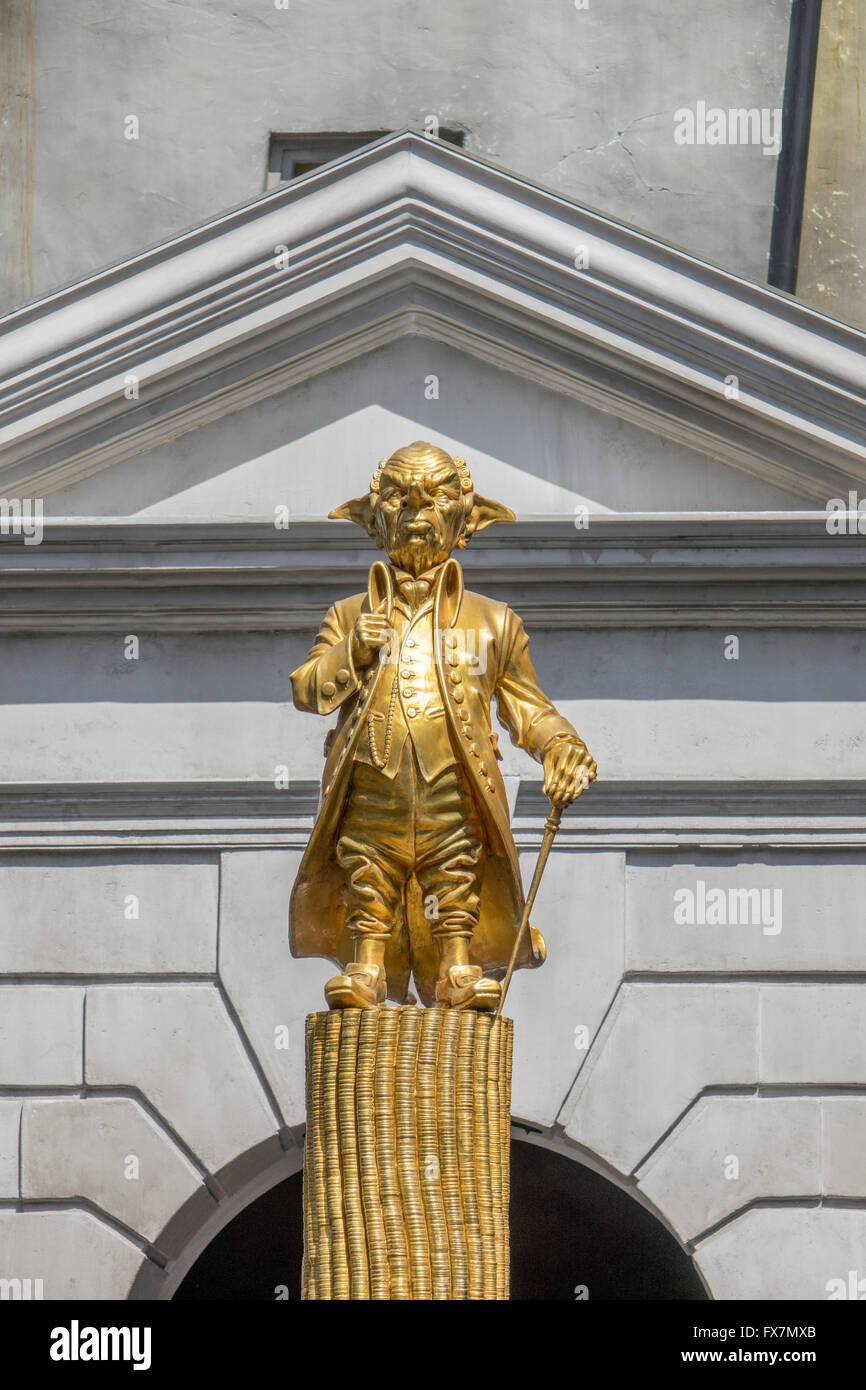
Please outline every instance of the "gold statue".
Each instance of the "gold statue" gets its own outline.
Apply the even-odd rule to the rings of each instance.
[[[465,460],[419,441],[380,461],[368,492],[329,513],[358,523],[387,553],[391,564],[373,562],[367,592],[340,601],[330,609],[306,661],[291,676],[296,708],[325,715],[338,714],[337,727],[328,735],[319,814],[294,885],[289,915],[292,954],[330,957],[342,970],[325,988],[330,1008],[362,1008],[407,1000],[410,973],[424,1005],[495,1011],[523,909],[523,894],[490,710],[492,697],[511,740],[544,764],[544,790],[556,808],[570,804],[596,776],[596,766],[582,739],[538,687],[522,621],[508,606],[464,589],[462,569],[451,553],[492,522],[515,520],[512,511],[475,493]],[[544,939],[532,928],[516,961],[517,967],[541,965],[545,955]]]

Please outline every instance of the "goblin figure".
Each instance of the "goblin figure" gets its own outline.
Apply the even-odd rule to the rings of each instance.
[[[330,957],[342,971],[325,986],[329,1007],[375,1007],[386,1000],[407,1003],[410,973],[423,1004],[494,1011],[524,903],[495,733],[491,731],[491,700],[512,741],[543,764],[545,792],[555,806],[567,806],[596,776],[596,766],[581,738],[538,687],[522,621],[508,606],[464,589],[462,569],[451,553],[492,522],[515,520],[510,510],[475,493],[466,462],[420,441],[381,461],[365,496],[347,502],[329,515],[358,523],[387,554],[391,563],[373,562],[367,591],[336,603],[329,611],[307,659],[291,676],[295,706],[339,719],[328,738],[319,814],[293,888],[289,934],[293,955]],[[532,928],[517,966],[539,966],[546,955],[542,936]]]

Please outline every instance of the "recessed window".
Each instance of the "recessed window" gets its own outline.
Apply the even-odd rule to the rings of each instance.
[[[350,132],[309,132],[277,133],[271,134],[268,167],[267,185],[269,189],[296,178],[392,133],[386,129]],[[463,145],[465,131],[440,126],[439,139],[459,146]]]

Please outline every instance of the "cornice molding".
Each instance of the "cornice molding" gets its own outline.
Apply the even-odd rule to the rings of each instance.
[[[823,512],[733,515],[655,514],[591,516],[587,530],[576,530],[572,521],[526,521],[479,535],[462,555],[467,585],[517,608],[530,629],[717,628],[865,628],[866,620],[866,536],[828,536]],[[168,521],[47,521],[41,546],[28,546],[17,536],[0,539],[0,632],[206,632],[295,631],[311,634],[332,602],[365,588],[370,564],[378,552],[347,522],[298,522],[281,532],[268,522],[200,523]]]
[[[660,821],[731,820],[813,821],[824,820],[866,823],[866,780],[840,779],[761,780],[601,780],[565,812],[564,823],[618,819],[637,821],[647,817]],[[547,816],[550,804],[543,793],[541,780],[521,780],[514,813],[515,822]]]
[[[260,847],[303,849],[318,807],[319,783],[303,779],[282,791],[265,782],[189,782],[0,784],[0,849],[3,853],[103,851],[145,853],[162,849],[217,852],[221,849]],[[560,849],[607,848],[671,850],[701,847],[720,850],[764,846],[861,852],[866,846],[866,782],[842,779],[788,782],[602,781],[565,812],[557,844]],[[540,780],[521,780],[513,821],[515,839],[521,850],[537,847],[549,808]]]
[[[414,334],[437,339],[635,423],[820,503],[866,478],[866,336],[779,293],[751,283],[449,146],[406,132],[381,141],[127,262],[0,319],[0,491],[41,496],[389,342]],[[129,371],[140,378],[140,400],[125,401],[122,382]],[[275,267],[275,247],[289,246],[289,268]],[[586,247],[588,268],[573,268],[577,247]],[[728,376],[738,378],[738,399],[724,396]]]

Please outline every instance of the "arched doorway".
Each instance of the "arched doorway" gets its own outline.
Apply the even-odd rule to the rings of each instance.
[[[516,1137],[512,1141],[512,1299],[537,1300],[701,1300],[707,1297],[691,1259],[660,1221],[625,1190],[564,1152]],[[299,1300],[302,1247],[302,1176],[299,1172],[279,1182],[248,1205],[216,1235],[189,1270],[173,1297],[177,1300],[271,1301],[280,1296]]]

